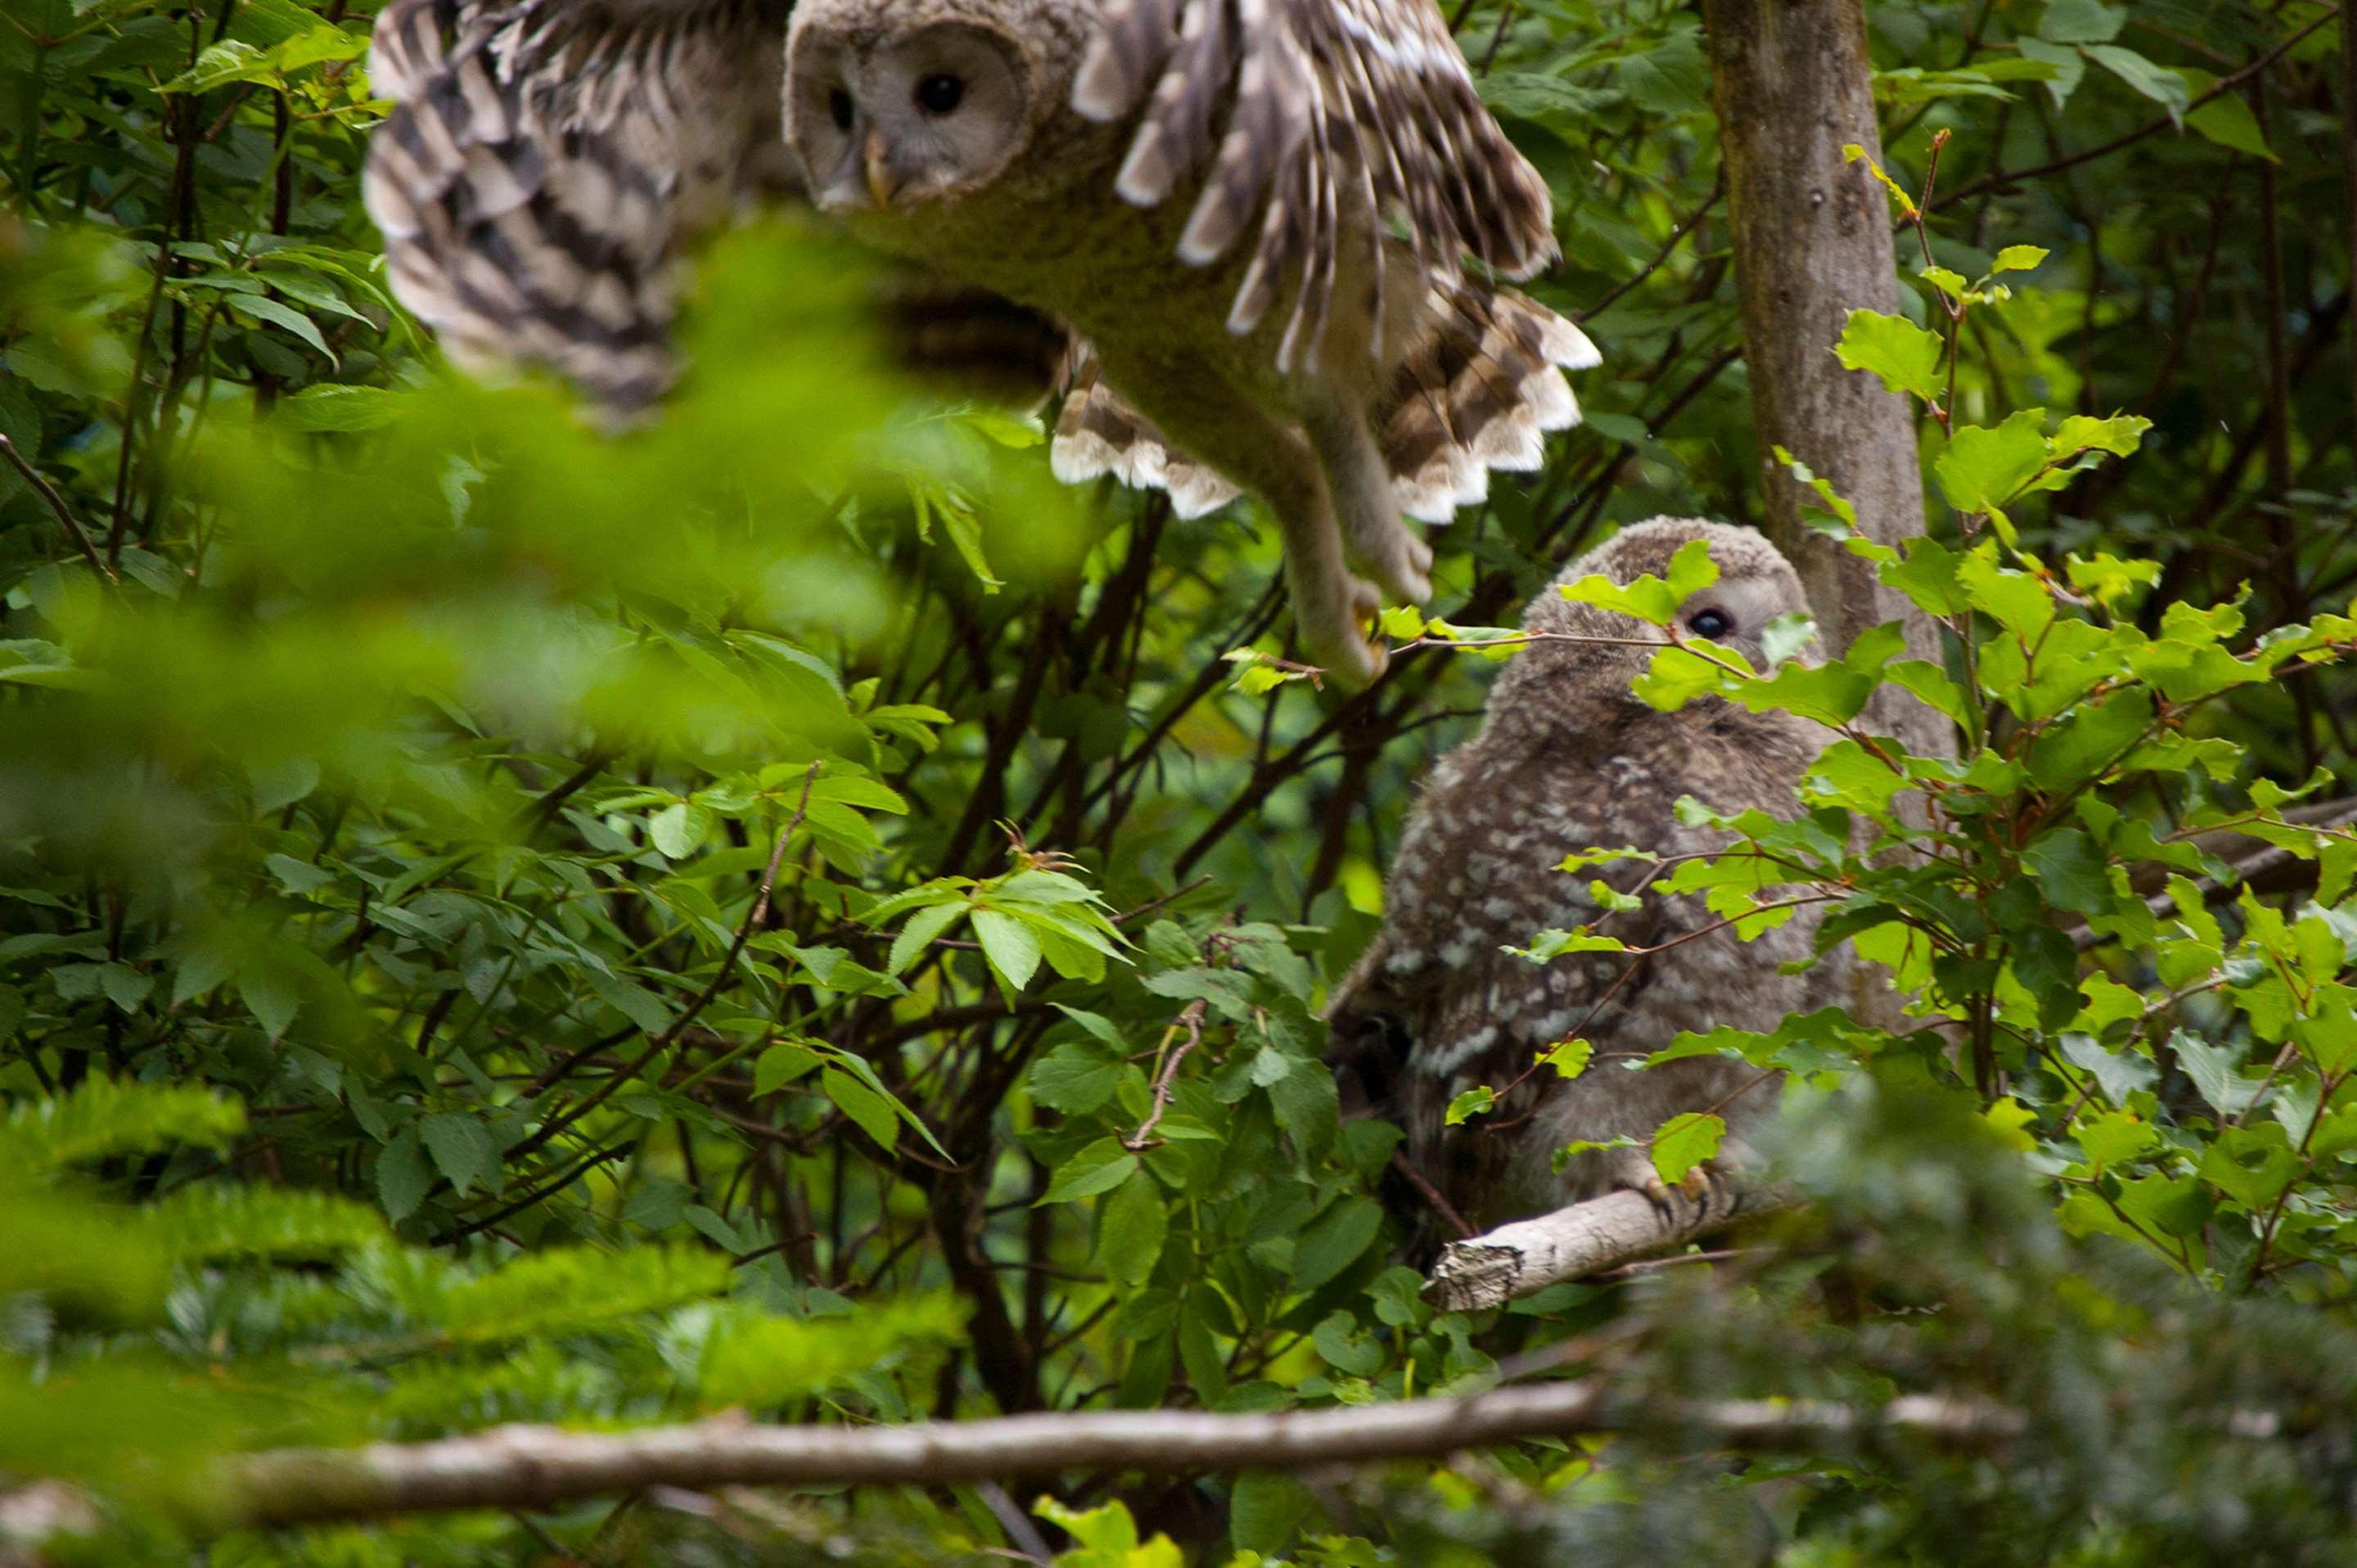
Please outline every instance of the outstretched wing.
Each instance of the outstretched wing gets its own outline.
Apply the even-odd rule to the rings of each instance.
[[[723,218],[740,196],[767,182],[784,183],[790,165],[779,129],[785,0],[394,0],[378,16],[370,59],[373,85],[396,105],[371,142],[363,188],[369,211],[384,233],[393,290],[463,363],[538,364],[560,371],[608,404],[628,410],[658,396],[672,381],[673,263],[683,241]]]
[[[1429,280],[1453,280],[1467,255],[1510,279],[1531,276],[1556,255],[1547,188],[1482,104],[1462,56],[1432,0],[1111,0],[1074,85],[1073,108],[1085,117],[1111,123],[1146,106],[1116,186],[1125,200],[1149,207],[1200,173],[1203,183],[1178,246],[1182,260],[1202,265],[1228,252],[1258,222],[1251,263],[1232,306],[1229,328],[1243,333],[1258,324],[1290,277],[1301,281],[1278,357],[1287,366],[1320,337],[1337,265],[1337,180],[1357,181],[1372,210],[1397,219]],[[1228,103],[1224,130],[1214,135],[1222,103]]]

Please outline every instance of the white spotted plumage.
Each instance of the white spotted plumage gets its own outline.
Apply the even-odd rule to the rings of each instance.
[[[1570,1140],[1645,1139],[1673,1113],[1716,1108],[1736,1137],[1773,1103],[1773,1085],[1726,1058],[1691,1058],[1641,1072],[1627,1069],[1689,1028],[1770,1027],[1783,1013],[1816,1004],[1824,980],[1778,969],[1811,954],[1815,918],[1807,911],[1748,944],[1735,940],[1694,896],[1648,898],[1639,908],[1608,915],[1589,891],[1590,879],[1631,880],[1614,869],[1559,871],[1566,856],[1593,848],[1632,847],[1669,857],[1718,847],[1726,835],[1682,825],[1672,808],[1689,793],[1722,810],[1792,814],[1797,779],[1822,743],[1817,726],[1781,713],[1752,714],[1714,698],[1663,714],[1631,693],[1650,656],[1641,647],[1541,642],[1515,655],[1494,683],[1480,732],[1437,764],[1414,808],[1388,877],[1383,926],[1329,1004],[1334,1062],[1361,1099],[1405,1123],[1417,1168],[1469,1220],[1494,1224],[1650,1176],[1643,1150],[1579,1157],[1555,1175],[1552,1156]],[[1775,614],[1807,609],[1792,568],[1757,533],[1722,524],[1665,519],[1631,526],[1557,577],[1660,575],[1681,543],[1706,538],[1722,576],[1707,595],[1738,626],[1725,641],[1759,658],[1759,632]],[[1550,585],[1524,612],[1525,628],[1616,639],[1650,635],[1631,618],[1566,603]],[[1640,961],[1610,952],[1572,952],[1542,966],[1512,953],[1543,929],[1587,926],[1640,948],[1694,939]],[[1536,1054],[1575,1032],[1595,1046],[1596,1061],[1575,1080],[1532,1069]],[[1499,1091],[1520,1080],[1492,1113],[1450,1128],[1444,1114],[1456,1095],[1482,1084]]]

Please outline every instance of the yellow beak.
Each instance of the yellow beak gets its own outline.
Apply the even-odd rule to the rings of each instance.
[[[884,141],[879,132],[871,131],[866,142],[865,168],[867,188],[878,209],[888,207],[901,182],[888,166]]]

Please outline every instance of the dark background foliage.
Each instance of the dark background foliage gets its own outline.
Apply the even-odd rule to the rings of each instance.
[[[1232,649],[1285,652],[1273,533],[1249,508],[1181,523],[1152,499],[1058,491],[1022,411],[944,403],[882,369],[857,261],[793,214],[730,236],[698,265],[688,385],[651,428],[605,438],[547,386],[484,390],[448,374],[389,299],[356,180],[369,127],[365,8],[278,0],[28,0],[0,18],[0,427],[20,461],[0,469],[0,1475],[88,1478],[125,1509],[98,1560],[175,1559],[221,1520],[207,1457],[289,1441],[425,1436],[511,1420],[637,1422],[718,1411],[862,1421],[1118,1405],[1260,1410],[1469,1389],[1559,1365],[1607,1369],[1633,1391],[1876,1398],[1897,1388],[1973,1389],[2038,1412],[2037,1437],[2003,1459],[1889,1448],[1736,1462],[1659,1423],[1611,1445],[1530,1445],[1469,1470],[1148,1486],[1076,1472],[1050,1489],[1076,1510],[1119,1503],[1199,1550],[1331,1563],[1782,1554],[1782,1561],[2184,1561],[2255,1543],[2336,1561],[2344,1501],[2350,1347],[2336,1054],[2286,1047],[2190,978],[2307,957],[2298,1005],[2331,1043],[2345,929],[2225,908],[2183,974],[2148,940],[2091,955],[2087,1011],[2014,1024],[2001,1084],[1931,1044],[1826,1048],[1804,1172],[1826,1204],[1784,1251],[1572,1286],[1480,1318],[1423,1307],[1373,1189],[1392,1133],[1339,1121],[1316,1009],[1381,912],[1381,870],[1417,776],[1479,714],[1485,661],[1422,650],[1358,697],[1238,681]],[[2169,607],[2246,601],[2232,646],[2346,609],[2356,577],[2346,168],[2335,13],[2317,5],[1870,5],[1889,172],[1924,203],[1929,261],[1976,280],[2008,245],[2048,252],[1963,326],[1950,422],[1996,430],[2018,410],[2149,419],[2139,447],[2007,508],[2028,559],[2150,563],[2104,624],[2162,638]],[[1605,349],[1548,467],[1437,535],[1437,615],[1489,627],[1612,525],[1666,511],[1756,521],[1760,506],[1703,33],[1688,6],[1474,3],[1458,19],[1489,98],[1554,185],[1566,263],[1534,286]],[[1021,1545],[980,1491],[602,1505],[219,1541],[210,1562],[752,1561],[831,1541],[884,1561]],[[2164,833],[2351,766],[2349,673],[2328,662],[2206,693],[2181,728],[2201,763],[2107,771],[2101,799]],[[2112,842],[2078,903],[2042,876],[2029,920],[2104,918],[2134,858]],[[1105,1516],[1069,1526],[1078,1562],[1173,1562]],[[1947,330],[1908,230],[1909,315]],[[2297,1442],[2233,1427],[2250,1410],[2308,1412]],[[2109,1163],[2083,1139],[2098,1110],[2134,1150]],[[1992,960],[1978,1004],[2002,1020],[2016,972]],[[1951,546],[1981,511],[1932,508]],[[1953,437],[1923,419],[1927,468]]]

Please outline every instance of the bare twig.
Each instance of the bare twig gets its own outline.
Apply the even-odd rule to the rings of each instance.
[[[38,493],[92,568],[111,583],[119,581],[116,573],[102,561],[92,541],[71,513],[62,497],[45,477],[27,459],[8,436],[0,433],[0,453]]]
[[[2184,114],[2242,87],[2318,30],[2340,16],[2337,6],[2325,11],[2241,70],[2219,77],[2207,91],[2195,97],[2173,115],[2167,113],[2096,146],[2024,169],[1994,171],[1954,189],[1934,202],[1924,203],[1925,211],[1937,211],[1985,190],[2007,186],[2069,168],[2100,158],[2181,122]]]
[[[1135,1151],[1143,1150],[1155,1141],[1150,1136],[1167,1110],[1177,1071],[1187,1056],[1200,1045],[1208,1005],[1200,998],[1189,1004],[1170,1027],[1184,1030],[1186,1037],[1169,1053],[1156,1081],[1151,1111],[1135,1133],[1123,1140],[1124,1147]]]
[[[603,1103],[662,1052],[672,1047],[697,1016],[730,980],[745,947],[767,916],[772,891],[789,840],[803,821],[822,760],[813,760],[806,772],[796,808],[776,837],[753,906],[738,929],[717,972],[694,1000],[643,1052],[589,1095],[561,1114],[554,1115],[507,1153],[505,1159],[511,1163],[533,1154]],[[532,1087],[531,1095],[542,1092],[573,1066],[577,1058],[558,1064]]]

